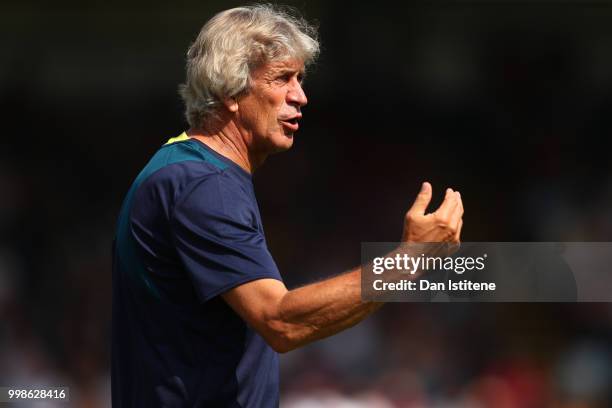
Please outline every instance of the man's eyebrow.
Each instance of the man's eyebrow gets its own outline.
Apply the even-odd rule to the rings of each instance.
[[[303,75],[301,76],[305,76],[306,73],[304,69],[284,68],[278,68],[274,74],[281,75],[288,73],[297,73]]]

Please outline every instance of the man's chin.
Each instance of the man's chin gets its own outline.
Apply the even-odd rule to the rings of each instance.
[[[286,151],[290,149],[293,145],[294,140],[293,137],[293,133],[284,133],[281,136],[282,139],[278,140],[278,142],[274,144],[274,149],[273,153],[278,153]]]
[[[275,150],[270,153],[274,154],[281,153],[287,151],[291,149],[292,145],[293,144],[289,144],[289,145],[280,146],[276,146]]]

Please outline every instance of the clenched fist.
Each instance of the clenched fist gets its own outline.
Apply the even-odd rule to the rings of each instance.
[[[404,220],[404,227],[402,237],[402,242],[413,243],[424,243],[445,242],[458,244],[460,241],[460,235],[463,223],[462,218],[464,211],[460,193],[449,188],[446,191],[445,199],[438,209],[432,213],[426,214],[425,212],[432,198],[432,187],[428,182],[424,182],[420,191],[414,203],[410,209],[406,214]]]

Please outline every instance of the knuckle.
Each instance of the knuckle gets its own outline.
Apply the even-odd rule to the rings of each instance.
[[[443,224],[438,224],[438,227],[440,235],[444,240],[448,240],[452,238],[455,234],[455,232],[453,228],[447,223],[441,223]]]
[[[438,227],[443,228],[448,224],[447,219],[448,217],[445,215],[438,212],[434,213],[434,218],[433,218],[435,222]]]
[[[447,225],[449,221],[449,217],[446,215],[440,215],[438,212],[435,217],[436,220],[441,227]]]
[[[442,235],[448,238],[454,235],[453,229],[447,224],[442,224],[444,225],[439,225],[439,228]]]
[[[413,224],[418,223],[418,215],[416,214],[410,213],[405,215],[404,222],[407,224]]]

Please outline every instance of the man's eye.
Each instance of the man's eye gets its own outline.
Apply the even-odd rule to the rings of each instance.
[[[291,75],[289,74],[284,74],[277,77],[276,80],[280,82],[287,82],[291,79]]]
[[[275,81],[279,83],[287,83],[291,81],[294,76],[296,77],[297,81],[301,84],[303,83],[304,79],[304,75],[302,74],[297,74],[289,72],[290,73],[282,74],[280,75],[275,78]]]

